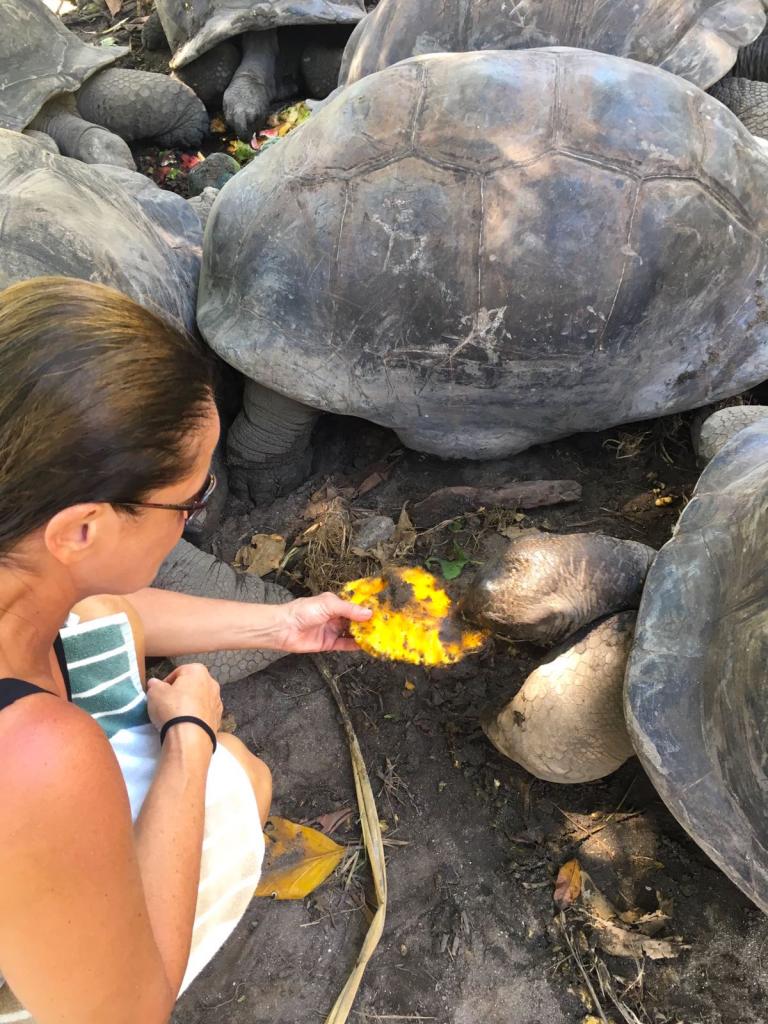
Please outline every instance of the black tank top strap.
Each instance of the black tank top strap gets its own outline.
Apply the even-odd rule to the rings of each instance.
[[[53,695],[50,691],[26,681],[14,678],[0,679],[0,711],[24,697],[38,693],[45,693]],[[69,702],[72,698],[70,679],[61,638],[58,634],[54,643],[54,650],[65,684]]]
[[[38,693],[50,693],[50,691],[31,683],[15,678],[5,678],[0,681],[0,710],[4,709],[23,697]]]
[[[61,636],[57,634],[54,644],[54,650],[60,670],[64,680],[67,693],[67,698],[71,703],[72,699],[71,682],[65,656],[63,644]]]

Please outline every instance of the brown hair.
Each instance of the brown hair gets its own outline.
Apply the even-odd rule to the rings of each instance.
[[[184,444],[212,401],[213,360],[204,346],[122,294],[100,284],[60,277],[43,277],[17,284],[0,292],[0,558],[10,552],[16,544],[67,506],[89,501],[141,500],[150,492],[178,481],[191,469],[192,454]]]

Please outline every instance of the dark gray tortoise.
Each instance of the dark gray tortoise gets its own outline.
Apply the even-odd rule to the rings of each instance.
[[[662,67],[704,88],[719,80],[733,66],[738,48],[754,40],[766,23],[764,0],[610,0],[520,0],[514,3],[503,0],[423,0],[407,4],[401,0],[382,0],[354,31],[345,52],[338,84],[348,84],[408,57],[434,52],[529,48],[558,45],[578,47],[626,57]]]
[[[194,330],[195,297],[202,241],[200,223],[192,208],[180,197],[162,190],[145,176],[119,168],[94,168],[49,153],[19,133],[0,129],[0,288],[40,275],[59,275],[97,281],[117,289],[183,327]],[[229,567],[182,540],[160,569],[157,586],[189,593],[244,601],[277,603],[289,599],[289,593],[252,575],[239,576]],[[222,683],[242,677],[276,660],[277,652],[217,652],[194,660],[204,660]]]
[[[241,138],[246,138],[263,124],[272,101],[295,89],[292,65],[300,63],[316,94],[326,95],[334,85],[346,36],[340,41],[331,36],[328,47],[317,35],[317,26],[354,26],[364,15],[363,0],[156,0],[156,9],[173,55],[170,66],[201,95],[209,105],[216,104],[222,96],[225,119]],[[279,35],[278,30],[298,26],[313,26],[312,36],[305,39],[299,52],[291,40]]]
[[[581,50],[551,49],[434,55],[410,59],[346,88],[300,128],[235,176],[222,190],[208,222],[197,323],[213,348],[247,377],[243,410],[229,435],[234,487],[255,497],[299,479],[316,410],[355,415],[393,428],[408,447],[446,457],[498,458],[564,435],[688,409],[743,390],[768,377],[767,265],[768,161],[764,149],[723,105],[676,75],[630,60]]]
[[[149,137],[164,145],[199,145],[208,129],[208,118],[203,104],[189,87],[164,75],[107,66],[128,51],[120,47],[100,48],[83,44],[40,0],[0,0],[0,127],[20,131],[27,129],[45,133],[47,147],[89,163],[107,163],[134,169],[134,162],[127,141]]]
[[[763,910],[768,912],[768,821],[765,792],[768,751],[766,668],[768,661],[768,577],[766,559],[768,528],[768,419],[738,432],[709,463],[680,519],[675,534],[658,555],[649,574],[640,608],[625,684],[625,716],[634,747],[657,790],[675,817],[715,862]]]

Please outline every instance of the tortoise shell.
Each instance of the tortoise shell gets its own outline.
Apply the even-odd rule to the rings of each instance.
[[[765,296],[768,224],[768,156],[726,107],[682,79],[643,63],[593,52],[556,48],[415,57],[349,86],[295,132],[268,149],[226,185],[213,208],[207,230],[197,322],[214,350],[252,380],[317,409],[360,416],[392,428],[408,446],[447,457],[494,458],[561,436],[688,409],[743,390],[768,377],[768,311]]]
[[[120,168],[87,165],[46,151],[19,133],[0,129],[0,288],[35,276],[60,275],[95,281],[115,288],[142,304],[191,331],[195,329],[195,299],[201,252],[201,225],[195,213],[180,196],[161,190],[145,176]]]
[[[347,84],[406,58],[426,53],[497,49],[519,49],[558,45],[578,47],[626,57],[662,67],[704,88],[716,82],[734,65],[738,48],[755,40],[767,22],[763,0],[609,0],[517,0],[511,4],[506,0],[424,0],[407,4],[399,0],[381,0],[375,10],[362,21],[347,44],[340,74],[339,84]]]
[[[47,101],[58,94],[76,91],[87,78],[128,52],[127,48],[116,46],[105,48],[90,46],[82,42],[39,0],[0,0],[0,127],[20,131],[28,125]]]
[[[267,30],[295,25],[325,25],[340,24],[353,25],[363,17],[365,9],[363,0],[156,0],[156,7],[173,55],[170,67],[181,68],[219,43],[245,32]]]
[[[765,684],[768,649],[768,421],[764,420],[737,433],[709,463],[680,519],[674,535],[656,557],[646,581],[625,682],[625,717],[636,751],[661,797],[681,824],[714,861],[763,911],[768,912],[768,819],[765,814],[768,749],[768,691]]]

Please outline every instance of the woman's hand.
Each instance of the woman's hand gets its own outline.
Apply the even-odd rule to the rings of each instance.
[[[286,652],[303,653],[358,650],[358,644],[346,634],[349,621],[367,621],[373,613],[368,609],[346,601],[331,593],[324,593],[313,597],[296,599],[274,609],[278,616],[275,631],[276,637],[275,648]]]
[[[153,725],[160,730],[167,720],[183,715],[190,715],[203,719],[215,732],[219,731],[223,710],[219,684],[202,664],[185,664],[176,669],[163,680],[149,678],[147,684],[148,714]]]

